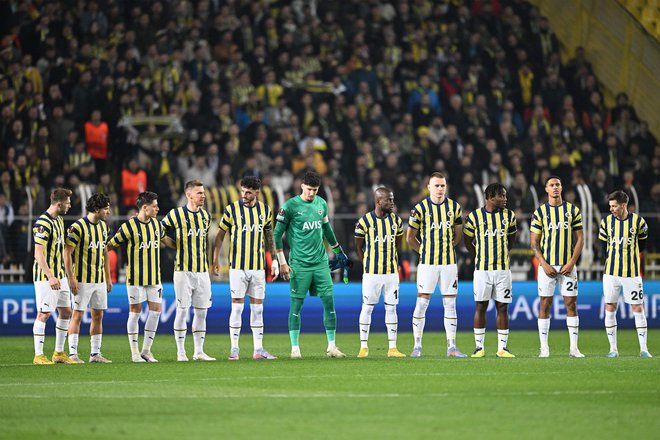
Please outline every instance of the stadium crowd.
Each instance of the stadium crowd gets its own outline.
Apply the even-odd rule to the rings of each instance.
[[[579,47],[568,61],[561,62],[558,41],[545,17],[524,0],[370,0],[282,1],[228,0],[170,1],[68,0],[14,1],[0,3],[0,263],[24,263],[32,258],[25,245],[31,232],[26,216],[41,214],[48,206],[50,189],[61,186],[73,189],[71,216],[79,216],[92,192],[110,195],[114,219],[121,220],[134,208],[136,195],[147,189],[158,193],[162,213],[183,203],[182,183],[199,178],[207,189],[207,208],[216,221],[226,205],[240,197],[235,183],[247,174],[262,178],[264,200],[275,209],[300,189],[300,176],[311,169],[324,176],[320,194],[328,200],[332,216],[348,219],[334,224],[339,241],[350,249],[354,222],[373,206],[373,189],[384,184],[392,189],[401,215],[428,194],[425,180],[432,171],[447,173],[451,197],[460,202],[466,215],[481,204],[474,184],[502,183],[508,188],[508,204],[523,224],[543,198],[543,184],[550,174],[562,177],[566,200],[580,204],[574,187],[587,183],[599,212],[608,212],[607,194],[624,188],[638,212],[651,213],[648,251],[658,251],[660,196],[660,146],[622,92],[608,108],[587,54]]]

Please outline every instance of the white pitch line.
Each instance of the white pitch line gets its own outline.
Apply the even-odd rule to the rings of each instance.
[[[283,380],[320,379],[343,378],[346,374],[319,374],[315,375],[290,375],[268,376],[234,376],[199,378],[187,378],[179,380],[173,379],[125,380],[93,381],[34,382],[0,383],[0,388],[31,386],[31,387],[54,386],[87,385],[112,385],[133,384],[166,383],[215,382],[229,382],[263,380]],[[351,376],[362,378],[431,377],[483,377],[506,376],[524,376],[575,375],[574,371],[521,372],[476,372],[465,371],[461,372],[412,373],[366,374],[356,374]],[[625,370],[611,370],[611,374],[628,373],[655,373],[657,370],[647,370],[627,369]]]
[[[156,396],[151,394],[114,394],[110,395],[98,394],[91,396],[68,396],[58,395],[58,398],[71,399],[82,399],[86,398],[101,399],[133,399],[137,398],[150,399],[156,398],[181,399],[252,399],[256,398],[273,399],[316,399],[320,398],[335,399],[344,398],[349,399],[402,398],[442,398],[464,396],[462,392],[431,393],[427,394],[397,393],[365,393],[343,392],[317,392],[285,393],[255,392],[253,393],[215,393],[191,395],[160,395]],[[472,397],[527,397],[582,396],[625,395],[657,394],[657,391],[650,390],[625,392],[610,390],[569,390],[565,391],[534,391],[475,393],[471,392]],[[35,399],[52,398],[51,394],[10,395],[13,398],[28,399]]]

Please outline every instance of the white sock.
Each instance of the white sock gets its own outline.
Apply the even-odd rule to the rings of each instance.
[[[101,353],[102,338],[102,334],[97,334],[95,335],[91,335],[90,339],[91,341],[91,355],[93,356]]]
[[[498,334],[498,351],[505,349],[507,346],[509,333],[509,329],[499,329],[497,330]]]
[[[397,344],[398,322],[397,312],[396,309],[396,305],[392,304],[385,304],[385,320],[387,331],[389,348],[396,348]]]
[[[129,316],[127,322],[127,332],[131,353],[135,354],[139,353],[138,341],[139,337],[139,319],[140,313],[134,312],[129,312]]]
[[[605,311],[605,326],[610,346],[610,351],[617,352],[617,325],[616,312]]]
[[[443,297],[444,313],[444,326],[446,334],[447,342],[447,348],[449,349],[456,348],[457,317],[456,308],[456,297]]]
[[[568,333],[569,331],[570,349],[571,351],[578,350],[579,321],[579,316],[573,317],[568,317],[566,318]]]
[[[142,351],[144,353],[150,352],[152,345],[154,341],[158,326],[160,314],[162,312],[149,310],[147,319],[145,324],[144,331],[144,337]]]
[[[359,318],[360,336],[360,344],[361,348],[367,348],[371,322],[371,317],[374,307],[374,305],[363,303],[362,306]]]
[[[426,311],[429,305],[430,300],[422,297],[418,297],[416,303],[415,309],[414,309],[412,322],[413,324],[414,346],[417,347],[422,347],[422,340],[425,322],[425,317]]]
[[[486,329],[484,328],[474,328],[475,348],[478,349],[482,349],[484,348],[485,340]]]
[[[34,344],[35,356],[44,355],[43,349],[45,337],[45,331],[46,323],[35,319],[33,326],[33,332]]]
[[[253,336],[253,343],[255,352],[263,349],[263,333],[264,329],[263,318],[263,304],[250,304],[250,309],[251,313],[250,318],[250,324]]]
[[[70,356],[79,354],[78,353],[77,348],[78,348],[79,338],[79,334],[70,334],[68,338],[69,346],[69,354]]]
[[[327,351],[331,350],[336,348],[336,341],[334,340],[330,341],[328,341]]]
[[[176,311],[173,327],[176,345],[177,347],[177,353],[185,353],[185,342],[187,330],[187,322],[188,308],[177,308]]]
[[[55,352],[63,352],[69,325],[69,319],[58,318],[56,321],[56,331]]]
[[[231,345],[231,349],[239,347],[239,341],[240,333],[242,325],[242,313],[244,309],[244,303],[231,303],[231,311],[229,321],[229,329]]]
[[[203,350],[206,331],[206,321],[207,309],[201,309],[195,308],[194,311],[192,327],[195,353],[202,353],[205,351]]]
[[[633,312],[634,316],[636,329],[637,331],[640,348],[640,351],[648,351],[647,344],[647,320],[645,315],[642,311],[641,313]]]
[[[550,327],[550,319],[548,318],[542,319],[544,318],[538,318],[538,329],[539,333],[540,343],[541,350],[549,350],[548,340]]]

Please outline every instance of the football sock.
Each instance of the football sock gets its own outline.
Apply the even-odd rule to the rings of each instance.
[[[102,335],[103,334],[97,334],[95,335],[91,335],[90,339],[91,341],[91,355],[93,356],[101,353]]]
[[[254,351],[257,351],[263,349],[263,334],[264,330],[263,315],[263,304],[250,304],[250,324],[252,331],[253,337]]]
[[[617,325],[616,312],[605,311],[605,326],[610,346],[610,351],[618,351],[617,346]]]
[[[290,302],[290,310],[288,320],[288,324],[291,343],[292,347],[295,347],[299,345],[299,339],[301,323],[301,317],[300,317],[302,306],[303,308],[304,299],[291,297]]]
[[[485,338],[486,329],[484,328],[474,328],[475,347],[477,349],[481,348],[482,349],[484,348]]]
[[[570,350],[578,350],[579,321],[579,316],[573,317],[568,317],[566,318],[568,333],[569,331]]]
[[[446,334],[447,342],[447,349],[456,348],[457,317],[456,308],[456,297],[443,297],[444,313],[444,326]]]
[[[231,345],[231,348],[239,348],[239,341],[240,333],[242,325],[242,313],[244,309],[244,303],[231,303],[231,311],[229,321],[229,329]]]
[[[328,350],[335,348],[336,320],[336,315],[334,305],[334,299],[332,295],[326,295],[320,297],[323,307],[323,322],[326,332],[327,339],[328,343]]]
[[[64,346],[66,338],[68,331],[69,323],[69,319],[58,318],[56,321],[56,331],[55,352],[64,352]]]
[[[206,323],[207,309],[198,308],[194,308],[192,327],[194,344],[194,353],[204,353],[204,343],[206,331]]]
[[[397,344],[398,322],[398,318],[395,304],[385,304],[385,320],[388,338],[388,344],[389,348],[396,348]]]
[[[422,347],[422,340],[425,322],[425,317],[426,311],[429,305],[430,300],[422,297],[418,297],[416,301],[416,305],[413,314],[412,325],[413,323],[414,347]]]
[[[35,356],[42,355],[44,354],[43,349],[45,337],[45,331],[46,323],[35,319],[33,326],[33,332],[34,344]]]
[[[371,322],[371,317],[374,307],[374,305],[363,303],[359,318],[360,336],[360,342],[361,348],[368,348],[368,340]],[[387,323],[387,317],[386,320]]]
[[[176,311],[175,318],[173,326],[174,334],[178,353],[185,353],[185,342],[187,330],[187,320],[188,308],[177,308]]]
[[[143,343],[142,352],[150,352],[158,328],[160,313],[162,312],[149,310],[147,320],[145,324],[144,331],[144,338]]]
[[[134,312],[129,312],[127,323],[127,332],[131,353],[135,354],[139,353],[138,342],[139,324],[138,320],[139,320],[140,313]]]
[[[79,334],[70,334],[68,338],[69,346],[69,355],[76,355],[78,354],[77,347],[78,349],[79,338]]]
[[[548,318],[544,319],[540,318],[538,320],[538,328],[540,341],[540,345],[542,350],[548,350],[549,348],[548,342],[548,338],[550,326],[550,319]]]
[[[640,347],[640,351],[648,351],[647,344],[647,320],[645,315],[642,311],[641,313],[634,312],[635,325],[636,327]]]
[[[499,329],[497,330],[498,334],[498,351],[505,349],[507,346],[509,331],[508,329]]]

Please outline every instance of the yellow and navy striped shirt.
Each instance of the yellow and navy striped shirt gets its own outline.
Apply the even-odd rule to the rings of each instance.
[[[224,231],[230,230],[230,268],[242,270],[263,270],[265,265],[264,248],[264,235],[263,230],[272,230],[273,216],[271,208],[259,200],[253,207],[246,207],[241,199],[227,206],[218,226]]]
[[[363,265],[363,272],[369,274],[394,274],[398,273],[398,258],[396,244],[396,238],[403,235],[402,219],[393,212],[383,217],[378,217],[373,210],[360,218],[356,224],[354,233],[355,237],[365,239]]]
[[[73,270],[76,280],[83,283],[105,283],[105,249],[108,238],[108,226],[103,220],[99,220],[96,224],[92,223],[87,217],[83,217],[75,222],[68,230],[65,244],[74,247],[73,258]]]
[[[33,228],[33,235],[34,243],[44,246],[44,254],[47,265],[57,279],[62,279],[66,276],[64,268],[63,251],[65,234],[63,218],[59,215],[56,219],[52,217],[45,211],[35,222]],[[33,264],[33,281],[48,281],[47,277],[36,261]]]
[[[541,235],[541,249],[546,260],[551,266],[563,266],[571,259],[573,248],[573,231],[581,230],[583,227],[581,214],[579,208],[568,202],[564,202],[557,206],[553,206],[548,203],[543,204],[534,212],[529,230],[533,233]]]
[[[607,257],[604,274],[622,277],[636,277],[640,276],[640,259],[639,240],[644,240],[648,238],[648,225],[642,217],[635,213],[630,212],[625,220],[620,220],[611,214],[601,220],[598,239],[607,243]]]
[[[136,216],[123,224],[109,242],[113,248],[123,243],[127,243],[128,263],[126,273],[126,283],[130,286],[153,286],[161,283],[160,262],[160,246],[161,240],[165,235],[165,231],[160,222],[154,217],[144,224]]]
[[[413,207],[409,220],[409,226],[419,231],[420,239],[420,264],[443,265],[456,264],[456,256],[454,243],[455,235],[454,227],[463,223],[461,206],[453,200],[447,198],[440,204],[433,203],[429,196]]]
[[[474,238],[474,242],[476,250],[475,270],[509,270],[509,257],[508,246],[509,238],[517,232],[517,226],[514,212],[505,208],[505,209],[493,212],[489,212],[483,207],[474,211],[468,215],[464,229],[464,233],[469,237]]]
[[[211,224],[211,216],[207,211],[201,208],[196,212],[192,212],[185,206],[172,209],[162,221],[164,228],[168,231],[173,229],[175,231],[176,251],[175,271],[196,272],[208,272],[207,234]]]

